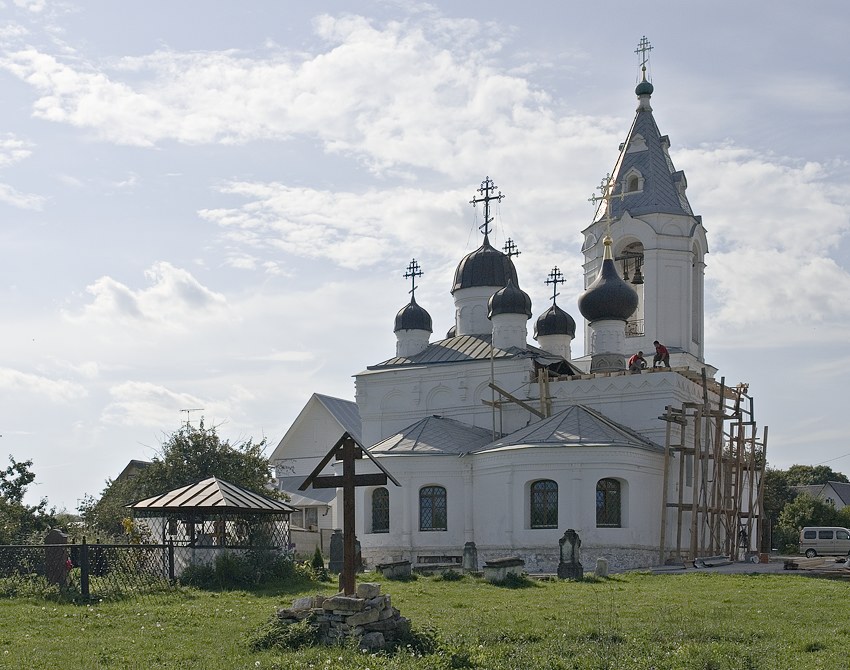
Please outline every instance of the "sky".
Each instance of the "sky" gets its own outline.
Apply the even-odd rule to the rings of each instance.
[[[576,299],[581,292],[581,232],[594,218],[589,197],[612,166],[635,113],[639,39],[649,38],[654,118],[671,141],[671,160],[688,178],[688,200],[707,228],[706,358],[730,384],[749,382],[758,426],[769,426],[768,461],[772,467],[825,463],[850,475],[850,447],[844,419],[850,341],[850,122],[850,7],[845,0],[693,3],[441,1],[167,1],[0,0],[0,458],[32,459],[36,482],[28,496],[72,512],[86,494],[97,496],[131,459],[149,459],[185,420],[213,425],[230,442],[267,439],[270,453],[313,391],[353,400],[353,374],[395,354],[393,318],[409,297],[403,270],[414,256],[423,268],[416,300],[430,312],[438,338],[452,325],[451,279],[459,258],[479,245],[480,212],[468,204],[486,175],[506,194],[496,213],[494,243],[515,239],[522,253],[514,260],[536,316],[548,307],[546,275],[557,264],[566,275],[558,303],[579,320]],[[572,355],[585,352],[580,331]]]

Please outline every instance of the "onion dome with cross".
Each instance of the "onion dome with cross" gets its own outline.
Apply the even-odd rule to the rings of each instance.
[[[542,337],[557,335],[566,335],[574,339],[576,331],[576,322],[569,314],[557,305],[556,298],[558,294],[557,285],[566,281],[558,267],[555,266],[544,283],[553,285],[552,305],[537,318],[534,329],[534,339],[538,340]]]
[[[415,301],[416,278],[424,274],[416,260],[412,259],[402,277],[411,280],[410,302],[398,312],[395,318],[394,331],[397,338],[397,356],[411,356],[427,348],[432,331],[432,320],[430,314]]]
[[[507,285],[492,295],[489,300],[488,305],[488,318],[492,319],[495,316],[503,314],[523,314],[528,320],[532,315],[530,297],[509,279]]]
[[[578,302],[579,311],[591,324],[596,321],[612,320],[627,321],[637,308],[638,304],[638,296],[634,289],[620,277],[614,262],[611,250],[612,240],[607,234],[603,241],[605,248],[603,261],[597,276],[585,292],[579,297]]]
[[[509,254],[504,253],[493,247],[489,240],[490,224],[493,220],[490,214],[490,201],[500,202],[504,197],[500,190],[495,194],[497,187],[488,176],[478,190],[482,197],[471,199],[470,204],[484,203],[484,222],[479,228],[484,234],[483,244],[479,248],[463,257],[457,267],[451,293],[464,289],[475,287],[502,287],[507,285],[508,280],[512,280],[515,285],[519,285],[516,270]]]
[[[411,279],[411,298],[410,302],[398,312],[395,318],[395,322],[394,333],[403,330],[422,330],[432,333],[432,320],[430,314],[415,301],[415,278],[424,274],[417,262],[416,259],[412,259],[403,277]]]

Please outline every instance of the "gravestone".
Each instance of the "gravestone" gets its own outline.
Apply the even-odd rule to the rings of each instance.
[[[595,576],[599,578],[607,578],[609,575],[609,565],[607,559],[603,557],[598,557],[596,563]]]
[[[333,573],[340,573],[343,571],[344,559],[344,549],[343,534],[341,529],[335,529],[330,539],[329,559],[328,570]]]
[[[470,541],[465,543],[463,550],[462,567],[464,571],[471,572],[478,572],[478,562],[477,549],[474,541]]]
[[[557,573],[559,578],[564,579],[579,580],[583,580],[583,567],[580,560],[580,551],[581,541],[577,532],[573,529],[568,529],[559,541],[560,553],[560,559]]]
[[[67,578],[69,570],[69,556],[67,546],[68,540],[68,536],[59,529],[52,529],[47,534],[44,541],[45,545],[45,575],[48,583],[58,585],[63,587],[67,585]]]

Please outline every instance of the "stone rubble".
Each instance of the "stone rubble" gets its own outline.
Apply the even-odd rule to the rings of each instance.
[[[372,651],[384,648],[410,632],[410,623],[396,608],[392,607],[390,595],[381,595],[380,583],[359,583],[354,596],[347,596],[341,593],[330,597],[318,595],[296,599],[291,607],[278,610],[277,616],[283,623],[294,623],[306,620],[310,625],[318,630],[321,643],[328,645],[342,644],[347,638],[356,638],[360,648]]]

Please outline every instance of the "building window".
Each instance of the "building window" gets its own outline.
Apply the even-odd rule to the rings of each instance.
[[[446,489],[439,486],[428,486],[421,489],[419,495],[420,519],[420,531],[443,531],[447,530],[447,504]]]
[[[558,488],[557,483],[551,480],[540,480],[532,483],[530,489],[530,528],[558,528]]]
[[[376,488],[372,493],[372,533],[389,533],[389,494],[387,488]]]
[[[639,178],[636,176],[631,176],[628,181],[627,192],[637,192],[639,189]]]
[[[597,527],[621,527],[621,487],[620,482],[614,479],[607,478],[599,480],[596,487],[596,511]]]

